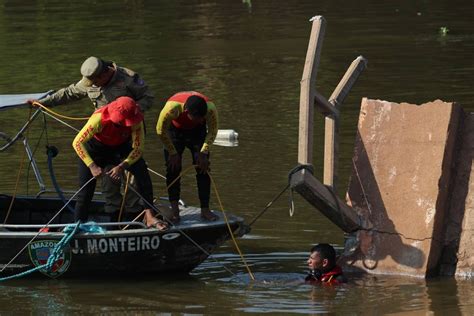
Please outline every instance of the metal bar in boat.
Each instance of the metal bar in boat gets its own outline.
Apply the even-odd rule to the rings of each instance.
[[[42,177],[40,173],[39,169],[33,156],[33,154],[29,145],[28,140],[25,136],[23,142],[25,149],[32,167],[39,186],[41,192],[46,190],[46,188]]]
[[[50,189],[46,189],[37,193],[36,198],[37,196],[37,198],[46,193],[57,193],[57,191],[55,190]],[[61,192],[64,194],[74,195],[75,191],[69,190],[65,190]],[[100,191],[96,191],[95,190],[94,195],[101,195],[104,194]]]
[[[43,228],[47,225],[44,224],[0,224],[0,228],[20,229],[35,228]],[[123,226],[130,225],[139,226],[143,228],[147,228],[145,224],[141,222],[104,222],[96,225],[101,226],[106,226],[104,227],[113,226]],[[72,224],[74,223],[68,223],[66,224],[50,224],[46,226],[48,227],[53,228],[63,228]]]

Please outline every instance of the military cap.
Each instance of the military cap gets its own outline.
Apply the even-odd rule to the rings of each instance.
[[[92,79],[100,74],[101,74],[104,69],[105,65],[105,62],[97,57],[92,56],[88,58],[87,58],[83,63],[80,70],[83,77],[82,82],[87,86],[91,86],[92,84]]]
[[[102,71],[104,67],[104,62],[100,59],[96,57],[91,56],[84,61],[81,67],[81,74],[85,77],[89,79],[91,79],[99,75]]]

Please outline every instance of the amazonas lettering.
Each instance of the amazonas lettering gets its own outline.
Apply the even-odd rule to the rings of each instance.
[[[86,246],[84,250],[79,244],[79,240],[74,240],[74,246],[72,249],[72,254],[80,254],[87,253],[91,254],[102,253],[127,252],[131,252],[147,250],[155,250],[159,248],[160,242],[159,236],[155,236],[151,237],[147,236],[133,236],[129,237],[104,238],[94,239],[86,239]]]

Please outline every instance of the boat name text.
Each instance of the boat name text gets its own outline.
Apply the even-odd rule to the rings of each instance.
[[[160,242],[159,236],[133,236],[129,237],[104,238],[94,239],[87,239],[85,244],[79,245],[79,239],[74,240],[74,246],[72,249],[72,254],[81,254],[86,253],[91,254],[106,253],[131,252],[149,250],[155,250],[159,248]],[[86,249],[82,248],[85,246]]]

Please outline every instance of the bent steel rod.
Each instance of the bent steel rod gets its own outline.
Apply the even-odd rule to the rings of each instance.
[[[2,147],[0,148],[0,152],[4,151],[17,141],[20,137],[22,137],[23,132],[25,131],[37,116],[41,111],[39,108],[30,118],[20,130],[16,135],[16,136],[9,140],[9,142]]]

